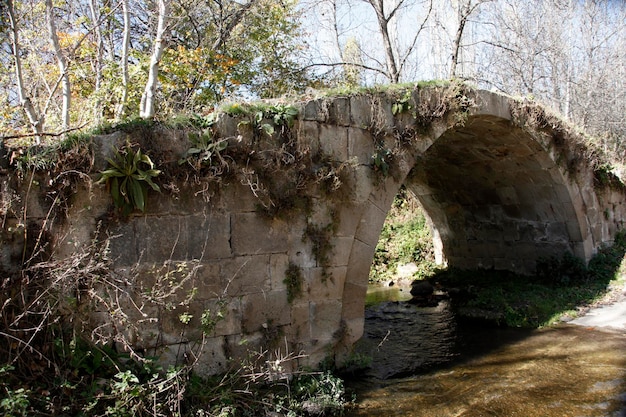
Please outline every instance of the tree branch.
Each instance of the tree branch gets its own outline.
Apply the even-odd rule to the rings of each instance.
[[[0,140],[5,141],[5,140],[26,138],[40,136],[53,137],[57,137],[65,135],[68,133],[84,128],[88,123],[84,123],[83,125],[77,127],[64,130],[60,132],[55,133],[49,132],[33,133],[27,134],[9,135],[0,137]]]

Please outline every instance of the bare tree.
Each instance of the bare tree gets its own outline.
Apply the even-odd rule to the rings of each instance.
[[[386,75],[391,83],[396,83],[400,82],[403,69],[409,57],[414,51],[416,47],[418,38],[424,29],[433,8],[433,1],[429,0],[425,15],[419,24],[411,42],[406,47],[404,51],[401,51],[398,41],[393,36],[397,31],[396,20],[401,10],[410,5],[404,0],[364,0],[375,10],[379,33],[382,38],[386,65]]]
[[[457,7],[458,21],[458,25],[453,41],[450,74],[450,78],[454,79],[458,76],[457,72],[457,68],[461,46],[462,37],[469,18],[482,4],[492,0],[459,0]]]
[[[94,102],[94,121],[99,124],[102,119],[102,110],[101,101],[99,97],[101,87],[103,79],[102,71],[103,67],[103,39],[99,24],[100,19],[97,4],[97,0],[89,0],[89,6],[95,39],[96,50],[95,63],[95,73],[94,88],[97,99]]]
[[[120,101],[116,110],[116,119],[119,120],[125,115],[128,99],[129,81],[129,69],[128,60],[129,54],[131,29],[130,24],[130,16],[128,0],[122,0],[123,28],[123,39],[120,60],[122,71],[122,84]]]
[[[31,126],[32,130],[35,135],[36,143],[40,143],[41,137],[43,130],[43,117],[40,117],[35,109],[31,99],[27,94],[22,70],[21,55],[22,54],[19,37],[19,29],[14,7],[13,0],[7,0],[7,10],[10,27],[12,48],[12,53],[14,62],[17,90],[19,102],[27,117]]]
[[[153,118],[155,113],[155,97],[158,81],[159,64],[161,60],[165,46],[165,36],[167,28],[167,20],[169,12],[169,0],[158,0],[158,14],[156,35],[153,44],[153,50],[150,61],[148,78],[141,101],[140,110],[140,117],[146,119]]]
[[[68,63],[60,45],[56,27],[56,18],[54,12],[54,8],[52,4],[52,0],[45,0],[46,11],[49,39],[54,51],[54,55],[59,69],[59,77],[62,88],[62,99],[63,97],[62,114],[63,130],[65,131],[69,130],[70,122],[70,115],[71,97],[72,93],[68,70]]]

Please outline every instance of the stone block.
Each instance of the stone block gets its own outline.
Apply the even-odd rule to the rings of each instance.
[[[352,246],[346,279],[348,283],[360,284],[367,283],[375,249],[375,247],[367,244],[359,240],[355,239]]]
[[[356,95],[351,97],[350,98],[350,109],[351,125],[355,127],[365,129],[370,127],[372,120],[371,116],[372,108],[372,102],[371,98],[367,96]]]
[[[350,256],[352,249],[354,238],[352,237],[338,237],[336,236],[332,238],[333,248],[332,253],[329,260],[329,265],[338,266],[344,266],[348,265]]]
[[[199,375],[207,376],[210,375],[214,375],[226,372],[228,368],[230,360],[226,353],[226,345],[224,337],[205,338],[199,350],[187,352],[187,356],[192,364],[193,362],[193,370]]]
[[[288,238],[290,230],[289,223],[285,221],[277,219],[268,219],[254,213],[235,213],[230,216],[232,221],[231,228],[231,244],[234,255],[248,255],[264,253],[270,253],[287,252],[288,248]]]
[[[225,289],[223,281],[221,277],[221,266],[219,262],[204,262],[197,268],[195,280],[197,289],[197,293],[196,297],[201,300],[213,299],[222,295]]]
[[[135,234],[138,250],[142,255],[142,261],[153,263],[163,262],[169,260],[183,260],[188,259],[188,233],[185,218],[178,216],[152,217],[145,216],[133,219]]]
[[[376,181],[375,174],[369,165],[359,165],[350,171],[344,184],[349,191],[346,195],[347,199],[349,199],[352,204],[360,204],[368,200],[373,192],[376,190]]]
[[[192,302],[186,305],[182,305],[172,304],[171,308],[162,309],[159,317],[160,327],[160,341],[166,345],[201,340],[203,331],[201,324],[201,319],[202,315],[205,310],[204,303],[200,302]],[[188,322],[184,323],[188,317]]]
[[[354,283],[347,281],[344,288],[343,300],[343,304],[341,316],[344,320],[350,320],[356,318],[364,318],[365,301],[367,290],[367,275],[365,279],[361,279],[361,283]]]
[[[568,231],[566,223],[562,222],[550,222],[547,227],[546,232],[548,241],[553,242],[568,242],[571,240]]]
[[[262,332],[255,332],[253,333],[226,336],[224,348],[228,357],[230,366],[239,369],[246,360],[259,357],[260,353],[268,349],[264,344],[265,338]]]
[[[328,110],[329,112],[328,123],[332,123],[341,126],[350,126],[350,102],[349,98],[345,97],[335,97],[330,101]]]
[[[187,231],[187,245],[188,249],[187,258],[205,260],[226,258],[231,256],[231,252],[230,241],[231,237],[230,230],[231,225],[229,213],[213,212],[190,216],[185,219]]]
[[[312,100],[306,103],[302,112],[301,113],[303,120],[308,121],[312,121],[325,122],[328,117],[328,104],[326,100],[322,99],[315,99],[317,100]]]
[[[285,277],[285,273],[288,267],[289,263],[289,256],[285,254],[271,254],[270,257],[270,287],[272,291],[282,291],[286,290]]]
[[[243,256],[222,261],[221,280],[224,290],[228,296],[237,296],[267,292],[271,289],[270,278],[270,255]]]
[[[287,300],[287,290],[284,291],[271,291],[263,293],[251,294],[242,297],[242,324],[244,332],[249,333],[260,331],[274,326],[291,325],[291,306]]]
[[[349,128],[347,133],[348,141],[348,155],[350,159],[356,157],[359,164],[370,165],[372,161],[372,156],[375,154],[376,150],[375,142],[369,131],[358,128]]]
[[[119,223],[109,228],[110,234],[110,242],[109,247],[110,253],[110,257],[113,261],[115,267],[120,267],[133,266],[139,261],[141,252],[138,249],[137,237],[135,233],[135,222],[132,221],[124,223]]]
[[[501,200],[502,204],[507,205],[518,204],[519,200],[517,195],[516,190],[513,186],[506,187],[500,187],[495,190]]]
[[[342,304],[340,301],[330,300],[329,301],[311,302],[309,306],[311,325],[311,339],[324,343],[336,339],[336,336],[341,327],[342,309]]]
[[[319,135],[320,151],[338,161],[347,161],[349,153],[348,148],[348,127],[340,127],[329,125],[320,125]]]
[[[208,335],[215,336],[223,336],[239,334],[242,332],[242,311],[241,300],[238,298],[224,299],[220,300],[216,299],[207,301],[203,304],[203,310],[201,313],[205,315],[207,322],[210,326],[201,328],[203,331],[212,330]]]
[[[376,246],[379,239],[381,230],[387,215],[387,212],[382,210],[374,204],[370,204],[365,210],[361,219],[354,238],[374,247]]]
[[[359,340],[363,336],[364,328],[364,317],[356,318],[348,319],[344,320],[344,330],[343,341],[346,345],[351,346]]]
[[[238,126],[240,119],[236,118],[225,113],[221,113],[218,117],[216,122],[214,125],[216,129],[217,134],[220,138],[235,137],[238,135]]]
[[[309,301],[301,302],[295,299],[291,307],[291,315],[292,321],[289,327],[287,336],[293,340],[304,341],[310,340],[311,336],[311,329],[310,316]]]
[[[392,177],[387,177],[379,184],[374,188],[372,193],[370,196],[370,201],[382,210],[386,212],[389,210],[402,184],[402,183],[398,181]],[[446,198],[445,201],[446,201],[450,198]]]
[[[320,123],[313,121],[300,121],[298,124],[298,147],[300,151],[305,152],[306,150],[310,150],[310,154],[314,155],[319,152],[320,148],[319,134],[320,128]]]
[[[362,217],[364,208],[366,204],[355,205],[353,204],[343,204],[338,207],[337,211],[338,223],[335,236],[342,237],[348,237],[353,238],[360,223],[360,218]]]
[[[302,268],[311,268],[317,266],[317,261],[313,253],[313,249],[310,240],[306,239],[300,238],[300,240],[294,240],[290,245],[290,250],[288,255],[289,261]]]
[[[224,187],[219,197],[219,201],[217,204],[222,212],[256,212],[259,204],[259,199],[254,194],[248,185],[237,182],[233,182]],[[209,206],[199,212],[203,213],[212,208]]]
[[[508,120],[511,120],[509,98],[503,95],[499,95],[489,91],[483,90],[478,90],[476,93],[475,101],[478,106],[470,110],[471,114],[490,115]]]
[[[332,268],[317,268],[311,269],[307,277],[307,285],[308,299],[313,302],[317,302],[331,300],[342,300],[347,270],[347,267],[334,267]]]

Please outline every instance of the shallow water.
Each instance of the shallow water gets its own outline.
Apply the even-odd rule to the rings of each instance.
[[[448,304],[444,301],[435,307],[419,308],[403,302],[384,302],[367,306],[365,336],[358,349],[374,357],[372,367],[367,374],[347,383],[357,394],[357,407],[347,412],[346,416],[515,416],[532,417],[599,416],[626,417],[626,333],[618,331],[609,331],[564,324],[553,328],[532,331],[491,327],[483,323],[459,321]]]

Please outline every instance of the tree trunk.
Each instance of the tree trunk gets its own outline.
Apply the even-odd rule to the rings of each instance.
[[[63,128],[65,131],[69,130],[70,120],[71,88],[68,71],[67,61],[61,49],[57,33],[53,6],[52,4],[52,0],[45,0],[49,38],[53,48],[61,79],[63,104],[62,111]]]
[[[169,0],[159,0],[158,5],[159,9],[157,30],[154,42],[154,49],[151,57],[148,78],[141,101],[140,117],[144,119],[149,119],[154,117],[155,111],[155,95],[158,82],[158,76],[159,66],[165,46],[164,38],[166,30],[167,15],[169,11]]]
[[[457,67],[460,49],[460,45],[465,25],[467,21],[467,16],[462,14],[456,33],[453,43],[453,51],[451,61],[450,78],[453,79],[457,77]]]
[[[128,98],[129,70],[128,69],[128,59],[130,43],[130,15],[128,5],[128,0],[122,0],[122,7],[124,26],[122,49],[120,60],[121,60],[122,74],[122,88],[120,102],[116,111],[116,118],[118,121],[125,117]]]
[[[391,17],[386,17],[384,13],[384,0],[370,0],[369,2],[375,10],[376,13],[380,31],[383,38],[383,42],[385,53],[388,76],[391,83],[398,83],[400,79],[393,47],[388,24]]]
[[[93,22],[93,28],[96,38],[96,60],[95,89],[96,97],[98,97],[94,103],[94,119],[95,123],[100,124],[102,120],[102,103],[99,95],[102,83],[103,40],[100,28],[97,4],[97,0],[91,0],[89,3],[92,22]]]
[[[7,5],[9,22],[11,26],[11,33],[12,51],[14,60],[15,68],[18,98],[21,106],[26,114],[35,137],[36,143],[39,144],[41,140],[41,134],[43,131],[43,118],[40,118],[35,110],[31,100],[27,95],[23,79],[20,54],[19,32],[15,15],[13,0],[7,0]]]

